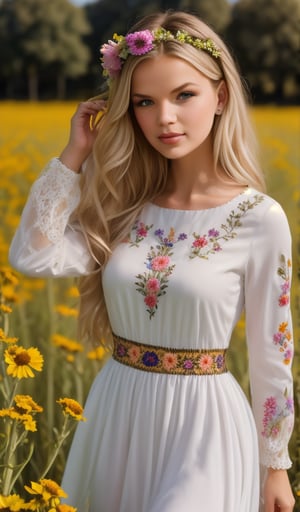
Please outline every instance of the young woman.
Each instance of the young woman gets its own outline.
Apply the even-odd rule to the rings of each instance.
[[[113,345],[113,355],[93,383],[84,411],[88,421],[77,428],[62,484],[69,496],[67,501],[81,512],[291,512],[294,502],[286,471],[291,466],[287,447],[293,424],[291,361],[292,351],[289,293],[291,272],[289,227],[284,212],[275,201],[263,193],[264,181],[255,158],[245,99],[239,75],[225,45],[213,31],[195,17],[178,11],[147,16],[125,36],[117,36],[102,47],[102,65],[109,84],[105,96],[81,103],[72,119],[70,140],[58,159],[53,159],[34,185],[10,250],[11,264],[30,275],[81,276],[80,326],[83,335],[98,342],[103,337]],[[233,328],[245,307],[252,397],[252,409],[233,376],[226,369],[225,355]]]

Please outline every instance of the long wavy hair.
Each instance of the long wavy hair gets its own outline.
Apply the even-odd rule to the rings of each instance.
[[[161,193],[166,186],[169,164],[168,160],[151,147],[143,135],[136,122],[130,100],[131,82],[133,71],[143,60],[155,58],[159,53],[179,57],[192,65],[216,84],[224,79],[228,90],[228,100],[221,116],[216,116],[213,127],[213,151],[215,167],[221,166],[236,183],[253,187],[259,190],[264,190],[264,180],[256,157],[257,153],[256,142],[248,114],[247,95],[235,63],[225,44],[213,30],[196,17],[188,13],[168,11],[147,16],[135,25],[129,32],[133,32],[146,29],[153,30],[162,27],[174,33],[179,30],[188,32],[192,36],[205,39],[211,38],[221,51],[221,56],[216,59],[205,52],[174,40],[162,42],[159,47],[142,56],[129,56],[125,62],[119,75],[101,97],[107,98],[107,111],[97,126],[98,131],[92,154],[86,163],[86,169],[82,176],[82,197],[76,213],[76,217],[85,236],[94,261],[94,272],[80,279],[80,297],[79,329],[81,337],[90,339],[94,342],[111,345],[111,331],[102,288],[102,272],[114,247],[124,240],[143,206]]]

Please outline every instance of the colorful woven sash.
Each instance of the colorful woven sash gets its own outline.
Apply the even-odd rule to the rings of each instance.
[[[221,374],[227,372],[225,359],[226,349],[199,350],[187,349],[178,349],[162,347],[144,344],[132,341],[113,335],[114,345],[113,358],[120,363],[140,370],[159,373],[185,375],[212,375]]]

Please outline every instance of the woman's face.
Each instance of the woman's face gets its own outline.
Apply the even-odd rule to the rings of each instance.
[[[204,143],[211,148],[210,134],[217,109],[224,104],[226,97],[226,88],[223,81],[217,86],[209,79],[187,62],[174,56],[160,55],[160,56],[142,61],[134,71],[132,79],[131,99],[136,120],[148,142],[160,153],[168,159],[180,159],[199,149]]]

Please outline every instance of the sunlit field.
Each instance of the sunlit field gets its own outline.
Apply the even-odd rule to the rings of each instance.
[[[91,382],[108,355],[103,349],[95,350],[84,346],[76,339],[76,323],[78,294],[75,280],[51,280],[29,279],[11,272],[7,260],[8,248],[31,185],[43,167],[52,156],[57,156],[67,141],[71,117],[77,105],[71,103],[8,103],[0,103],[1,128],[0,133],[0,341],[0,385],[4,390],[4,396],[0,395],[0,408],[7,407],[2,405],[2,400],[13,398],[17,384],[17,394],[30,395],[44,411],[31,411],[37,428],[27,429],[23,418],[19,419],[15,437],[25,435],[7,463],[14,467],[27,459],[29,463],[17,474],[12,470],[5,472],[7,483],[6,490],[24,495],[23,486],[39,479],[53,458],[53,450],[57,448],[57,455],[46,477],[55,480],[59,485],[67,453],[73,429],[78,421],[82,421],[81,412],[69,414],[58,400],[67,396],[83,404]],[[288,108],[258,107],[251,111],[261,147],[261,158],[267,181],[268,193],[281,203],[287,214],[293,237],[293,249],[294,271],[292,297],[296,354],[294,365],[296,404],[296,413],[299,418],[300,374],[299,335],[299,306],[300,199],[300,107]],[[43,367],[37,370],[33,369],[33,377],[7,376],[3,353],[13,344],[24,346],[24,353],[33,347],[37,348],[44,362]],[[248,394],[247,357],[244,336],[244,321],[242,317],[236,328],[230,354],[230,368],[240,382],[244,390]],[[298,418],[291,444],[291,453],[294,463],[290,476],[295,493],[300,490],[300,431]],[[5,442],[2,431],[11,437],[12,416],[0,418],[0,463],[4,452],[13,447]],[[66,416],[69,421],[65,431],[65,442],[60,435],[66,423]],[[0,467],[0,481],[4,478]]]

